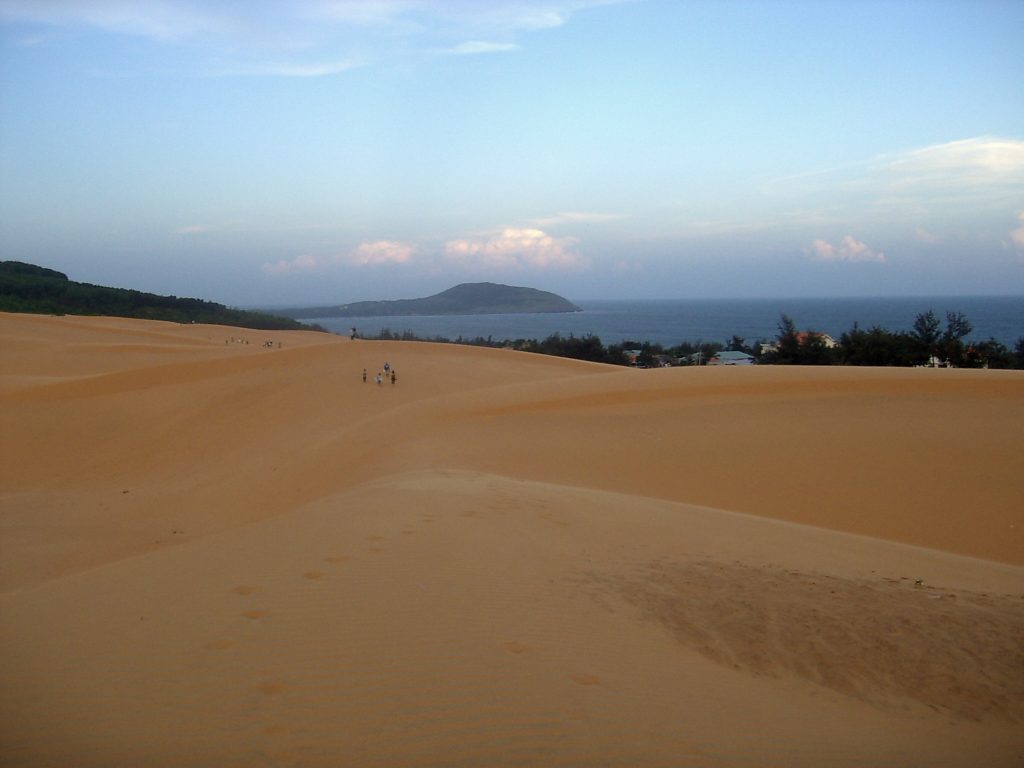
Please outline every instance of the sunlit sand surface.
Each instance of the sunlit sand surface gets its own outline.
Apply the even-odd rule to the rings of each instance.
[[[0,315],[0,764],[7,766],[867,766],[1020,766],[1024,758],[1024,373],[1000,371],[761,368],[629,370],[500,350],[115,319]],[[374,383],[386,360],[396,369],[396,383]]]

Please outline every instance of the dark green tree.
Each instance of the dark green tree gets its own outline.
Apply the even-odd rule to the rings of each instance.
[[[842,364],[872,366],[913,366],[917,360],[919,339],[915,336],[905,333],[895,333],[876,325],[866,332],[855,323],[853,328],[841,336],[839,351],[839,360]]]
[[[1011,357],[1011,366],[1016,369],[1024,369],[1024,337],[1019,337],[1016,342]]]
[[[922,364],[928,362],[929,358],[939,352],[938,345],[940,337],[940,323],[933,310],[916,315],[913,325],[913,332],[912,337],[915,343],[916,348],[915,362]]]
[[[992,337],[985,341],[971,343],[964,349],[963,362],[963,367],[999,369],[1005,369],[1013,367],[1013,355],[1005,345]]]
[[[733,351],[742,352],[750,354],[751,352],[750,348],[746,346],[744,338],[734,334],[726,345],[726,351]]]
[[[940,337],[940,323],[933,310],[916,315],[913,325],[914,336],[926,347],[934,347]]]
[[[940,339],[940,348],[943,356],[949,364],[956,366],[965,365],[965,350],[963,340],[974,328],[963,313],[946,312],[947,326]]]
[[[778,324],[778,333],[776,339],[777,349],[772,356],[772,362],[791,364],[800,362],[800,345],[797,331],[793,319],[785,314],[781,314]]]
[[[827,346],[822,335],[815,332],[808,332],[805,337],[800,340],[798,362],[805,365],[832,365],[836,360],[836,355],[833,350]]]

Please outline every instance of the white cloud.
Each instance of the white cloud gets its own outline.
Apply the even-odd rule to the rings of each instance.
[[[392,241],[381,240],[379,241],[362,243],[351,252],[349,259],[351,263],[362,266],[394,263],[403,264],[410,262],[416,247],[410,244]]]
[[[915,229],[915,235],[920,242],[931,244],[937,244],[941,242],[941,238],[937,235],[921,227]]]
[[[826,241],[817,238],[811,245],[811,255],[817,260],[833,260],[835,257],[835,247]]]
[[[812,258],[817,261],[848,262],[863,262],[886,263],[886,258],[883,252],[874,249],[850,235],[845,235],[837,246],[822,239],[816,239],[811,245],[809,250]]]
[[[450,261],[477,268],[512,270],[535,269],[580,269],[589,266],[589,261],[579,254],[576,248],[578,239],[570,237],[555,238],[538,229],[522,229],[508,228],[497,234],[487,238],[449,240],[443,250]]]

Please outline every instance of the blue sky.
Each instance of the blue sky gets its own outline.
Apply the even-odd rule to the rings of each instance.
[[[48,265],[81,280],[239,305],[313,304],[428,295],[464,281],[487,280],[554,290],[572,299],[1024,293],[1024,2],[930,0],[926,2],[676,2],[667,0],[357,1],[0,0],[0,257]]]

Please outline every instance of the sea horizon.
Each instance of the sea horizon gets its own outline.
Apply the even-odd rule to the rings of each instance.
[[[605,345],[630,341],[657,343],[669,348],[684,342],[728,342],[735,334],[750,344],[775,338],[782,314],[791,317],[798,328],[827,334],[837,339],[856,325],[865,330],[878,326],[894,332],[910,330],[917,315],[932,310],[944,327],[947,312],[963,314],[973,326],[967,340],[985,340],[993,338],[1011,348],[1024,334],[1024,295],[926,295],[906,297],[666,299],[634,299],[574,300],[581,312],[559,313],[452,315],[413,315],[308,319],[336,333],[349,334],[354,326],[360,335],[375,336],[387,331],[397,334],[410,333],[420,338],[470,339],[487,338],[493,340],[542,339],[556,333],[566,336],[598,336]]]

